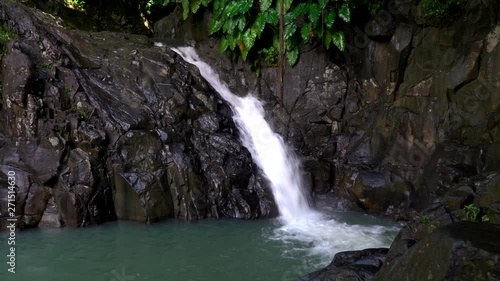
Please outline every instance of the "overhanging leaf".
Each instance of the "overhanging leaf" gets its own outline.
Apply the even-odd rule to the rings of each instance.
[[[338,13],[341,18],[346,22],[349,22],[351,17],[350,9],[349,8],[347,4],[345,4],[339,9]]]
[[[333,11],[329,11],[331,12],[326,13],[324,17],[324,21],[326,26],[330,28],[332,27],[335,21],[336,17],[336,13]]]
[[[328,31],[326,31],[326,33],[323,39],[323,42],[326,49],[328,50],[332,41],[332,34]]]
[[[310,40],[311,24],[309,23],[305,25],[301,28],[301,36],[304,42],[305,43],[306,43]]]
[[[235,29],[238,24],[238,19],[236,18],[230,18],[224,23],[223,28],[223,32],[227,34],[231,34],[233,33]]]
[[[320,0],[318,1],[321,8],[324,9],[328,3],[330,1],[328,0]]]
[[[246,60],[247,56],[249,52],[249,50],[245,48],[242,50],[241,51],[241,52],[243,60]]]
[[[284,7],[284,13],[286,13],[290,8],[293,1],[294,0],[283,0],[284,2],[283,1]],[[276,10],[279,11],[280,11],[280,1],[282,0],[277,0],[276,5]]]
[[[263,31],[265,27],[266,23],[266,18],[264,13],[259,13],[253,25],[256,33],[259,38]]]
[[[249,51],[253,46],[257,37],[257,36],[254,29],[250,28],[243,33],[243,35],[244,49],[248,50]]]
[[[286,13],[284,16],[284,24],[287,25],[292,24],[294,21],[296,17],[295,16],[291,11],[290,13]]]
[[[317,4],[314,3],[314,4],[309,5],[309,9],[308,16],[309,20],[314,23],[317,22],[320,16],[322,11],[321,7]]]
[[[261,0],[259,1],[260,3],[260,10],[263,12],[269,9],[272,3],[272,0]]]
[[[238,29],[241,31],[243,31],[245,27],[246,23],[246,18],[245,16],[241,16],[240,18],[239,16],[238,25]]]
[[[183,19],[186,20],[188,18],[189,14],[189,0],[182,0],[183,15]]]
[[[299,50],[297,46],[290,51],[287,52],[287,59],[288,63],[290,66],[294,66],[296,64],[299,54]]]
[[[302,16],[306,14],[308,10],[308,5],[305,3],[299,3],[293,10],[293,12],[292,12],[295,17]]]
[[[265,12],[266,22],[270,24],[276,25],[278,22],[279,15],[277,11],[274,9],[270,8]]]
[[[232,35],[228,35],[227,38],[227,43],[230,49],[231,50],[233,51],[236,47],[236,41]]]
[[[222,53],[226,51],[229,46],[228,38],[226,37],[222,37],[220,47],[220,52]]]
[[[212,16],[211,20],[210,29],[209,31],[211,35],[212,34],[220,30],[224,23],[220,17],[218,17]]]
[[[335,31],[332,35],[332,39],[333,43],[337,46],[339,50],[344,51],[345,49],[345,40],[344,33],[340,31],[336,32]]]
[[[190,8],[193,14],[197,12],[200,7],[201,3],[201,0],[192,0],[190,4]]]
[[[298,27],[294,24],[290,24],[285,26],[284,34],[284,38],[287,39],[291,38],[295,32],[297,28]]]
[[[243,14],[249,11],[252,6],[253,2],[254,1],[248,0],[238,0],[236,1],[232,1],[230,5],[228,7],[226,12],[225,13],[225,17],[231,17],[237,14]]]

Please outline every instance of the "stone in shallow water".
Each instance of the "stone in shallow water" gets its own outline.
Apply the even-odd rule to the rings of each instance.
[[[373,249],[367,249],[359,251],[347,251],[336,254],[332,262],[325,268],[307,275],[295,281],[359,281],[372,280],[376,272],[380,269],[384,262],[388,249],[386,248],[375,248]]]

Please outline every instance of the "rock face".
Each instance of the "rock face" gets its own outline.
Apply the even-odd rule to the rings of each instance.
[[[10,41],[3,56],[1,69],[3,89],[0,115],[1,195],[1,221],[5,224],[7,189],[6,176],[9,171],[15,171],[17,184],[16,215],[20,227],[49,226],[81,226],[100,223],[118,218],[146,222],[158,221],[166,218],[201,219],[208,217],[257,218],[276,216],[276,211],[273,199],[265,181],[253,163],[249,153],[239,141],[230,109],[204,81],[195,68],[185,63],[167,48],[154,47],[152,42],[143,36],[106,32],[87,32],[68,29],[48,15],[15,2],[2,3],[2,21],[7,23],[16,39]]]
[[[85,225],[120,218],[151,222],[170,217],[193,219],[212,217],[259,218],[276,214],[272,198],[263,178],[238,140],[230,110],[201,78],[196,69],[186,64],[166,47],[155,47],[147,37],[113,32],[86,32],[68,28],[63,21],[11,1],[1,5],[1,17],[17,36],[9,43],[2,58],[1,77],[3,88],[0,116],[1,194],[6,194],[6,172],[16,171],[19,226],[52,225]],[[423,26],[418,19],[420,5],[404,5],[375,16],[367,24],[354,23],[347,32],[348,44],[345,53],[303,50],[299,64],[293,68],[286,68],[285,98],[282,103],[278,97],[277,68],[263,67],[261,78],[254,75],[246,64],[220,55],[217,40],[206,36],[209,15],[181,22],[179,10],[155,23],[154,38],[196,42],[200,55],[220,71],[222,78],[238,93],[252,92],[264,100],[268,116],[275,128],[302,158],[306,188],[319,198],[318,203],[329,208],[359,209],[407,220],[444,198],[446,207],[461,208],[480,192],[497,196],[493,188],[476,189],[474,181],[500,169],[500,59],[500,43],[496,1],[469,0],[464,15],[448,26]],[[498,208],[498,197],[477,202],[483,210]],[[135,31],[136,22],[125,20],[123,30]],[[101,27],[85,30],[105,30]]]
[[[243,93],[252,92],[265,101],[269,119],[277,130],[302,158],[306,185],[313,194],[333,193],[336,198],[330,202],[333,208],[357,208],[406,220],[425,209],[462,180],[500,169],[500,91],[500,41],[497,15],[498,1],[468,1],[461,16],[450,25],[421,25],[419,17],[422,1],[396,1],[396,7],[390,5],[365,23],[354,23],[347,35],[348,41],[345,53],[303,50],[298,64],[293,68],[285,68],[285,100],[281,103],[275,93],[279,93],[276,68],[263,67],[261,77],[256,77],[242,61],[233,62],[220,55],[217,41],[203,34],[189,33],[174,34],[160,24],[155,31],[156,36],[195,41],[202,57],[218,68],[232,87]],[[175,13],[164,19],[182,25],[181,29],[199,30],[206,20],[189,21],[182,24]]]

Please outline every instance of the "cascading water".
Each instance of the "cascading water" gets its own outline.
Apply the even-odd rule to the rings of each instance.
[[[200,60],[193,47],[183,47],[171,49],[177,53],[187,62],[197,66],[201,74],[206,80],[230,105],[234,113],[233,118],[241,133],[241,140],[243,144],[251,153],[254,160],[263,171],[270,183],[283,223],[269,235],[270,239],[280,240],[293,247],[284,250],[286,255],[292,256],[305,252],[314,258],[306,262],[321,266],[327,265],[335,253],[342,251],[378,247],[387,247],[392,240],[388,238],[388,233],[396,233],[398,228],[393,227],[350,225],[343,223],[312,210],[302,190],[299,163],[293,152],[288,149],[280,136],[274,133],[264,117],[265,116],[261,102],[255,97],[250,94],[244,97],[235,96],[219,78],[215,71],[206,63]]]
[[[271,184],[274,197],[281,215],[284,220],[289,222],[306,217],[312,217],[315,213],[309,206],[307,199],[302,190],[300,174],[299,163],[295,155],[286,146],[280,136],[273,132],[270,126],[264,118],[265,114],[261,102],[256,98],[250,94],[245,97],[241,97],[234,95],[220,79],[213,69],[206,63],[200,60],[195,50],[191,47],[173,48],[173,50],[183,57],[186,62],[196,65],[199,69],[201,74],[220,95],[225,100],[229,103],[234,113],[233,118],[241,133],[241,140],[243,144],[251,153],[252,157],[256,163],[262,170]]]

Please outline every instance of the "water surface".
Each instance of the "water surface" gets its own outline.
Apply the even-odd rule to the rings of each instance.
[[[297,277],[320,268],[330,262],[334,252],[372,247],[389,246],[400,226],[394,223],[358,213],[335,213],[328,216],[335,219],[336,228],[328,227],[328,220],[324,220],[326,225],[314,226],[309,233],[324,233],[323,237],[306,237],[303,232],[287,229],[291,225],[281,223],[279,219],[246,221],[240,220],[208,220],[192,223],[171,220],[163,223],[145,225],[127,222],[119,222],[82,229],[36,229],[18,232],[16,237],[17,255],[16,274],[7,273],[6,254],[6,233],[1,233],[2,253],[2,267],[0,273],[0,280],[27,281],[81,281],[85,280],[106,281],[269,281],[292,280]]]

